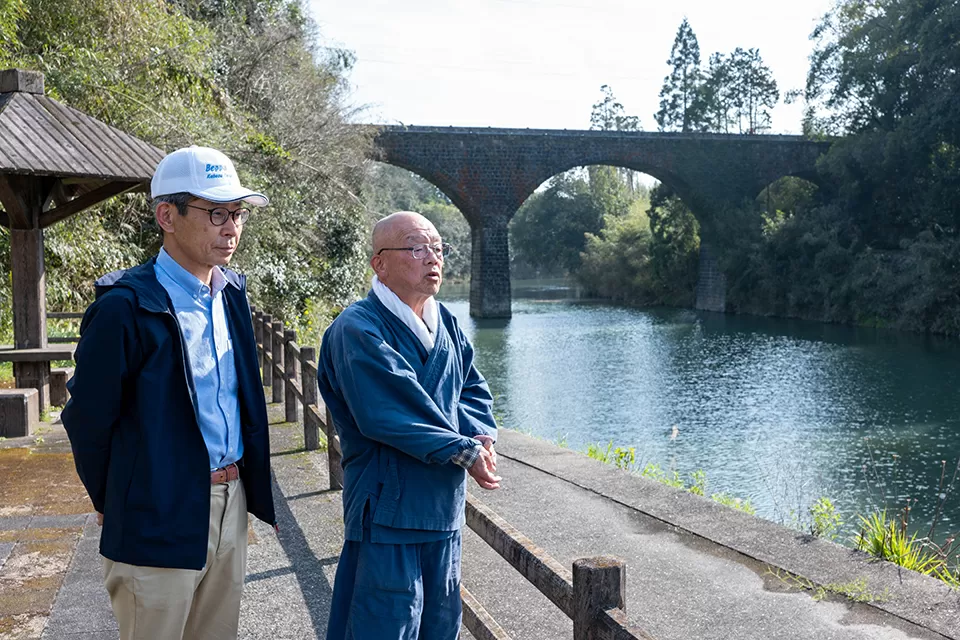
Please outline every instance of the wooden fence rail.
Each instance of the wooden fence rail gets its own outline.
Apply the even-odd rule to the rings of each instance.
[[[329,485],[331,489],[342,489],[341,447],[329,413],[320,398],[317,383],[316,348],[299,346],[295,330],[284,328],[282,321],[274,321],[272,316],[253,307],[252,314],[258,355],[262,373],[263,386],[270,388],[272,402],[285,404],[285,420],[289,422],[297,421],[302,407],[304,435],[304,446],[306,450],[318,450],[321,445],[320,433],[324,434],[328,450]]]
[[[80,312],[48,312],[45,317],[49,320],[78,320],[83,318],[84,314]],[[68,336],[48,336],[48,343],[55,344],[62,344],[75,343],[79,341],[79,335],[72,335]]]
[[[573,640],[654,640],[646,632],[629,624],[625,614],[625,563],[618,558],[607,556],[577,559],[571,572],[473,496],[467,496],[466,521],[469,527],[573,621]],[[317,450],[320,446],[320,432],[326,437],[331,489],[343,489],[343,479],[341,463],[342,453],[329,410],[323,404],[318,391],[316,349],[297,345],[295,330],[285,330],[282,322],[254,307],[253,322],[264,387],[271,387],[273,403],[285,402],[285,419],[289,422],[296,421],[302,406],[305,450]],[[464,624],[477,640],[511,640],[509,636],[468,590],[461,585]]]

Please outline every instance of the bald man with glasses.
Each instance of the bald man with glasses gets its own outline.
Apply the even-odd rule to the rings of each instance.
[[[398,212],[379,221],[374,229],[372,267],[375,273],[368,297],[343,311],[324,334],[318,364],[320,389],[340,438],[343,453],[345,542],[338,562],[327,640],[455,640],[461,627],[460,579],[461,529],[463,525],[467,476],[472,476],[480,487],[491,490],[500,487],[493,445],[497,430],[488,386],[474,365],[474,349],[451,313],[434,299],[441,285],[444,258],[450,251],[428,219],[414,212]]]

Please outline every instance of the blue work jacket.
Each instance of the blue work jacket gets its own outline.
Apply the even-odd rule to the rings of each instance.
[[[71,396],[61,416],[71,442],[77,470],[96,510],[105,515],[99,550],[105,558],[134,565],[199,570],[206,562],[210,505],[210,471],[207,449],[197,420],[196,393],[180,330],[168,294],[156,278],[153,259],[142,265],[102,277],[96,284],[96,299],[84,314],[76,357],[76,371],[68,386]],[[271,486],[268,424],[250,311],[245,290],[245,278],[228,269],[223,271],[229,283],[223,292],[239,384],[239,400],[244,451],[240,469],[250,513],[271,525],[276,522]]]
[[[407,530],[454,531],[462,527],[466,489],[466,471],[449,460],[456,454],[477,444],[475,435],[497,435],[489,387],[474,365],[474,350],[453,316],[442,304],[434,348],[429,353],[413,332],[378,300],[372,290],[365,299],[350,306],[337,317],[323,336],[318,365],[318,384],[341,440],[343,454],[345,538],[349,540],[362,541],[364,514],[373,525]]]

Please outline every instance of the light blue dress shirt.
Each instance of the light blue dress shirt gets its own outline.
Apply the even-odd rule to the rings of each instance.
[[[155,273],[160,283],[170,296],[185,344],[196,394],[197,419],[208,451],[211,470],[237,462],[243,455],[238,394],[238,381],[233,350],[224,308],[226,301],[222,292],[228,283],[218,267],[213,270],[210,288],[178,264],[162,247],[155,263]]]

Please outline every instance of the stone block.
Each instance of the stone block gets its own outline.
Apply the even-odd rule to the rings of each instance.
[[[69,397],[66,385],[73,374],[75,368],[69,367],[64,368],[55,368],[51,369],[50,384],[50,401],[52,406],[64,407]]]
[[[20,437],[30,435],[35,432],[39,424],[39,392],[35,389],[0,389],[0,437]]]

